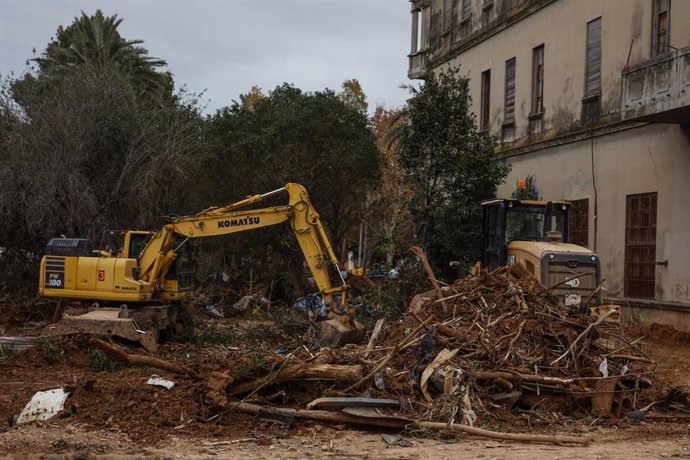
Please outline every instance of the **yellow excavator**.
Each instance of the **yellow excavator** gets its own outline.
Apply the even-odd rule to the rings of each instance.
[[[255,195],[226,206],[207,209],[195,215],[176,218],[156,232],[136,231],[122,231],[122,245],[94,251],[88,239],[56,238],[50,240],[40,266],[39,296],[61,300],[74,300],[90,304],[89,312],[79,315],[65,315],[61,321],[46,330],[45,335],[56,335],[75,332],[111,334],[139,343],[149,351],[156,351],[160,332],[177,333],[182,327],[182,302],[192,299],[194,273],[187,244],[190,239],[220,236],[288,223],[298,242],[328,311],[328,320],[321,322],[318,339],[322,346],[332,346],[361,341],[365,327],[355,320],[347,298],[348,288],[325,231],[304,187],[293,182],[265,194]],[[254,209],[247,208],[281,192],[288,192],[288,205]],[[332,286],[330,268],[338,284]]]

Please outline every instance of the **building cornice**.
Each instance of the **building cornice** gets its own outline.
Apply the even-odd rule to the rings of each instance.
[[[484,41],[513,25],[557,0],[536,0],[529,5],[512,14],[508,15],[503,19],[499,16],[490,26],[481,28],[466,38],[458,42],[451,45],[451,49],[437,57],[430,60],[429,64],[429,68],[434,68],[445,63]]]
[[[592,129],[585,129],[572,133],[518,147],[501,150],[497,152],[498,157],[509,158],[527,154],[537,151],[577,142],[618,132],[636,128],[650,124],[646,122],[624,121],[610,124]]]

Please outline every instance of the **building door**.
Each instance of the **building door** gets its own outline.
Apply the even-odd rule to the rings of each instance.
[[[626,229],[624,283],[624,292],[626,297],[654,299],[655,295],[656,228],[657,208],[657,192],[640,194],[628,195],[626,205]]]

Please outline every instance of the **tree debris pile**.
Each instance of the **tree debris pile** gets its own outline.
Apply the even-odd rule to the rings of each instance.
[[[256,368],[228,383],[228,394],[237,398],[281,394],[282,404],[303,403],[305,395],[291,399],[291,390],[283,384],[295,379],[309,378],[321,381],[308,383],[313,397],[338,395],[357,396],[366,390],[372,397],[402,400],[402,409],[398,414],[412,419],[472,424],[514,420],[513,414],[523,413],[558,414],[580,418],[587,416],[619,417],[664,397],[679,397],[654,380],[655,364],[625,334],[619,323],[607,321],[606,315],[596,318],[568,308],[537,280],[512,268],[466,278],[442,289],[443,300],[433,291],[416,296],[406,317],[384,330],[382,342],[368,352],[361,346],[335,350],[323,349],[311,359],[304,351],[280,360],[267,357],[273,364],[266,369]],[[339,369],[334,373],[309,374],[309,370],[326,365]]]
[[[588,415],[617,417],[633,410],[655,395],[654,391],[642,392],[654,386],[653,375],[656,366],[624,332],[619,323],[609,322],[605,316],[597,318],[568,308],[537,280],[517,270],[504,268],[492,273],[482,272],[480,276],[465,278],[443,289],[443,303],[432,290],[413,299],[409,316],[390,330],[382,348],[398,346],[404,333],[424,322],[429,325],[401,346],[401,351],[380,374],[391,389],[405,395],[407,409],[433,420],[463,420],[468,424],[483,414],[498,418],[511,411],[532,410],[555,412],[580,418]]]
[[[92,340],[91,344],[63,350],[59,342],[49,342],[9,357],[0,366],[16,380],[31,367],[33,379],[65,382],[75,387],[67,402],[68,417],[90,424],[118,426],[137,438],[148,436],[149,430],[219,434],[235,433],[238,419],[243,433],[262,424],[272,425],[280,418],[288,428],[293,418],[404,429],[444,430],[509,440],[582,444],[590,441],[588,437],[566,439],[552,432],[569,420],[591,416],[606,419],[626,415],[641,418],[667,417],[668,409],[688,408],[686,395],[663,385],[656,377],[654,363],[639,347],[640,340],[629,340],[619,324],[568,309],[535,279],[511,268],[467,278],[414,297],[407,315],[397,322],[373,328],[369,343],[334,349],[308,347],[309,338],[263,327],[227,335],[227,341],[218,341],[220,331],[202,336],[208,339],[184,343],[164,343],[156,357],[126,351],[108,341]],[[0,397],[0,406],[13,415],[38,387],[29,381],[3,402]],[[177,385],[169,390],[147,386],[152,370]],[[220,326],[241,320],[204,317],[207,322]],[[513,433],[529,427],[542,434]],[[117,369],[105,357],[126,365]],[[504,429],[504,433],[480,428],[488,426]],[[34,355],[42,356],[46,363],[40,366]],[[665,414],[650,414],[661,409]]]

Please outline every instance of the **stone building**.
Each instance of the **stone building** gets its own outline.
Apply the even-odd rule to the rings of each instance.
[[[480,127],[498,138],[498,152],[512,164],[512,171],[498,195],[509,197],[519,180],[532,175],[543,199],[572,201],[571,241],[588,247],[600,255],[606,286],[605,297],[644,307],[659,318],[690,307],[690,98],[690,0],[411,0],[412,39],[408,75],[412,79],[422,79],[426,71],[461,65],[461,73],[469,76],[472,105]]]

